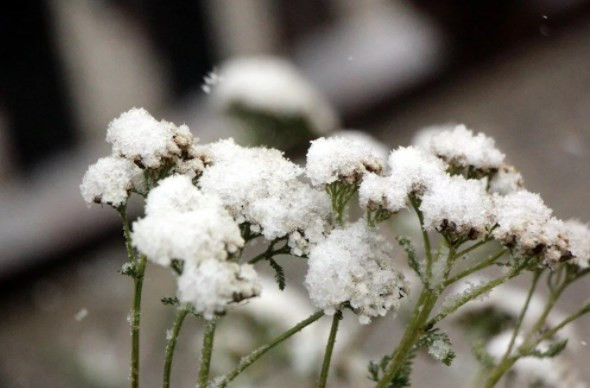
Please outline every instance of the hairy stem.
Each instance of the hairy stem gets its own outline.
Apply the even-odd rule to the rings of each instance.
[[[231,371],[225,375],[219,377],[214,380],[215,386],[224,387],[233,380],[243,371],[267,352],[285,340],[319,319],[324,315],[323,311],[318,311],[309,317],[277,337],[268,344],[256,349],[246,356],[242,357],[238,365]]]
[[[199,372],[199,388],[206,388],[208,384],[209,377],[209,373],[213,348],[214,337],[216,326],[217,321],[215,318],[210,320],[206,320],[205,329],[201,354],[201,360]]]
[[[325,388],[327,381],[333,350],[336,340],[336,336],[339,326],[339,322],[342,318],[342,311],[337,311],[333,316],[331,328],[328,340],[325,351],[318,387],[321,388]]]
[[[409,197],[410,202],[416,213],[418,218],[423,239],[424,243],[426,259],[426,275],[427,283],[429,283],[432,277],[432,259],[431,244],[429,236],[424,226],[424,218],[422,213],[419,208],[419,204],[418,199],[411,195]]]
[[[436,303],[437,295],[425,286],[422,291],[413,313],[410,321],[406,327],[405,331],[396,349],[393,353],[388,369],[381,380],[377,383],[376,388],[386,388],[395,377],[404,364],[405,360],[424,331],[425,324],[430,314]]]
[[[166,345],[164,368],[163,379],[163,388],[169,388],[173,357],[178,338],[179,333],[185,318],[188,313],[187,309],[181,306],[178,311]]]

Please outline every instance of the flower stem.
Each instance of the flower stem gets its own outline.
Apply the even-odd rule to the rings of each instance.
[[[410,321],[406,328],[405,332],[392,356],[391,360],[389,364],[389,368],[375,388],[383,388],[388,387],[390,382],[394,379],[396,375],[404,364],[405,360],[422,334],[425,327],[425,323],[436,303],[437,295],[425,286],[422,291],[413,313]]]
[[[479,263],[448,279],[442,283],[441,290],[456,282],[461,279],[470,275],[478,271],[488,267],[492,265],[508,251],[506,249],[502,249],[502,250],[485,260]],[[461,257],[458,253],[455,257]]]
[[[249,354],[241,358],[239,364],[231,371],[227,374],[214,379],[215,385],[219,387],[224,387],[233,380],[244,370],[261,357],[268,351],[309,325],[321,318],[325,313],[322,311],[318,311],[309,317],[277,337],[268,344],[261,347],[253,351]]]
[[[131,353],[131,386],[134,388],[139,388],[139,361],[140,339],[141,304],[142,289],[146,263],[146,255],[140,255],[136,263],[134,278],[134,288],[133,303],[131,315],[132,352]]]
[[[325,351],[318,387],[323,388],[326,386],[330,365],[332,355],[340,320],[342,319],[342,311],[337,311],[333,316],[331,328],[328,340]]]
[[[429,236],[424,226],[424,218],[422,213],[419,208],[420,204],[418,199],[411,195],[409,197],[410,202],[416,213],[418,218],[423,239],[424,243],[426,258],[426,275],[427,283],[429,283],[432,277],[432,259],[431,244]]]
[[[182,307],[178,309],[175,321],[171,330],[171,334],[168,340],[165,353],[165,358],[163,378],[163,388],[169,388],[173,357],[179,333],[185,318],[188,313],[188,309]]]
[[[206,388],[208,384],[211,359],[213,348],[214,336],[217,322],[215,318],[206,321],[205,330],[201,354],[201,361],[199,373],[199,388]]]
[[[502,362],[507,359],[510,355],[512,351],[514,344],[529,306],[532,296],[536,288],[539,279],[542,273],[541,269],[534,272],[532,282],[524,305],[521,310],[516,322],[509,344],[502,358]]]

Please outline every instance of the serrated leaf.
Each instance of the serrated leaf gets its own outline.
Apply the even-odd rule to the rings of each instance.
[[[285,289],[286,283],[286,279],[285,275],[284,270],[274,259],[269,257],[268,261],[270,265],[275,271],[275,279],[277,282],[278,286],[281,291]]]
[[[175,306],[179,305],[179,301],[177,297],[163,297],[161,300],[161,302],[165,305],[171,305]]]
[[[437,360],[448,366],[452,363],[456,356],[455,352],[452,349],[452,344],[449,337],[446,333],[439,331],[439,329],[434,329],[424,334],[418,341],[415,346],[417,349],[421,348],[425,348],[432,357]]]

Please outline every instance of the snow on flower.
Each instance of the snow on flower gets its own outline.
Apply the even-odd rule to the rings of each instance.
[[[182,176],[173,176],[162,181],[158,187],[151,191],[146,200],[146,217],[137,221],[133,225],[133,243],[135,247],[152,261],[160,265],[169,266],[172,259],[177,259],[195,263],[208,259],[226,260],[229,253],[235,253],[244,243],[238,226],[217,197],[202,193],[190,183],[190,178]]]
[[[366,173],[374,172],[379,173],[383,167],[383,163],[378,152],[366,143],[357,139],[337,137],[321,138],[312,141],[307,153],[306,162],[306,173],[313,185],[318,186],[326,185],[338,181],[342,181],[349,184],[353,184],[359,182]]]
[[[509,194],[524,188],[524,182],[522,176],[513,166],[507,165],[501,165],[498,170],[492,177],[490,181],[489,187],[489,191],[493,193],[497,193],[503,195]]]
[[[133,108],[112,121],[108,127],[106,141],[112,144],[114,154],[124,157],[132,161],[142,168],[160,168],[164,160],[169,160],[176,156],[178,156],[192,145],[193,139],[187,126],[177,127],[173,124],[165,121],[158,121],[154,118],[143,108]]]
[[[566,234],[570,244],[571,253],[574,257],[572,261],[573,263],[582,268],[588,268],[590,264],[590,229],[588,225],[576,220],[569,220],[565,222],[567,230]]]
[[[273,149],[240,147],[230,139],[211,144],[208,151],[213,164],[205,170],[198,183],[203,192],[218,196],[239,223],[248,222],[256,227],[260,227],[263,235],[270,240],[295,232],[304,234],[308,240],[317,241],[323,234],[324,228],[331,211],[329,196],[323,191],[314,189],[299,179],[303,169],[286,159],[281,152]]]
[[[342,229],[336,229],[324,240],[319,243],[310,251],[308,263],[309,267],[304,283],[309,293],[313,304],[331,315],[341,308],[345,302],[349,302],[354,311],[359,315],[359,321],[364,324],[369,323],[372,317],[383,316],[390,310],[396,311],[408,292],[408,284],[402,273],[396,270],[392,255],[393,247],[381,236],[361,220]]]
[[[447,176],[436,180],[426,191],[422,197],[420,209],[424,215],[424,224],[427,229],[435,229],[441,232],[448,232],[457,236],[467,236],[471,238],[476,238],[482,235],[494,225],[492,200],[480,181],[466,179],[461,176]]]
[[[473,167],[484,172],[493,171],[500,167],[504,159],[505,155],[495,147],[495,141],[482,133],[475,134],[463,125],[457,125],[451,130],[445,130],[431,137],[429,143],[431,152],[435,155],[441,158],[454,167]]]
[[[84,175],[80,188],[82,196],[89,205],[93,203],[107,204],[118,207],[126,203],[130,192],[135,186],[141,184],[142,171],[129,160],[113,156],[100,158],[95,164],[90,166]]]
[[[213,319],[215,314],[219,314],[225,312],[229,306],[260,295],[262,288],[256,272],[252,265],[206,259],[196,265],[190,264],[185,267],[183,272],[178,279],[178,298],[181,303],[191,303],[197,313],[201,313],[207,319]]]

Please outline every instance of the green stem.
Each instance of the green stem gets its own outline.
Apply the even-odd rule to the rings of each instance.
[[[509,344],[502,358],[502,362],[507,359],[510,355],[512,351],[514,344],[529,306],[532,296],[536,288],[539,279],[542,273],[542,270],[538,270],[534,272],[532,281],[531,286],[527,295],[525,303],[521,310],[516,322]]]
[[[134,276],[134,288],[133,303],[131,315],[132,352],[131,353],[131,386],[134,388],[139,388],[139,368],[140,334],[141,310],[141,303],[142,291],[146,262],[146,255],[140,255],[136,265]]]
[[[224,387],[233,380],[244,370],[270,350],[282,342],[298,332],[307,326],[321,318],[324,314],[323,311],[318,311],[274,339],[268,344],[256,349],[246,356],[242,357],[238,365],[231,371],[225,375],[219,377],[214,380],[215,386]]]
[[[119,207],[117,210],[121,218],[123,227],[123,232],[125,239],[126,248],[128,256],[128,258],[131,263],[135,263],[136,257],[135,250],[132,245],[132,240],[130,226],[127,215],[126,206]]]
[[[215,318],[210,320],[206,320],[205,329],[201,354],[201,361],[199,373],[199,388],[206,388],[208,384],[209,380],[209,373],[213,348],[214,337],[216,326],[217,321]]]
[[[405,360],[424,331],[425,323],[436,303],[437,295],[425,286],[422,291],[409,323],[406,327],[404,334],[392,356],[391,360],[389,364],[389,368],[375,388],[386,388],[395,377],[403,365]]]
[[[325,388],[327,381],[333,350],[335,344],[337,331],[339,326],[339,322],[342,318],[342,311],[337,311],[333,316],[331,328],[328,340],[325,351],[318,387],[321,388]]]
[[[419,208],[419,202],[414,196],[410,195],[409,198],[410,202],[416,213],[418,218],[423,239],[425,248],[425,252],[427,261],[426,274],[426,278],[430,281],[432,274],[432,259],[431,244],[429,236],[424,226],[424,218],[422,213]]]
[[[491,240],[491,239],[487,237],[461,251],[456,254],[456,257],[461,257],[485,244]]]
[[[456,282],[461,279],[492,265],[500,258],[506,253],[509,252],[505,249],[502,249],[501,251],[487,259],[481,262],[446,280],[441,286],[440,290],[441,290]],[[460,257],[458,253],[455,257]]]
[[[173,357],[178,338],[178,336],[184,320],[188,313],[187,309],[183,307],[179,308],[166,346],[163,379],[163,388],[169,388]]]
[[[553,329],[549,330],[542,335],[536,342],[535,346],[539,343],[554,336],[557,332],[570,323],[575,320],[586,314],[590,313],[590,305],[588,305],[583,308],[579,310],[575,313],[563,320],[557,325]]]
[[[442,311],[428,322],[428,326],[430,327],[436,324],[468,302],[490,291],[496,287],[517,276],[525,267],[528,262],[527,260],[525,264],[515,267],[512,271],[505,275],[490,281],[483,285],[476,288],[462,297],[459,298],[450,305],[446,307],[443,307]]]

